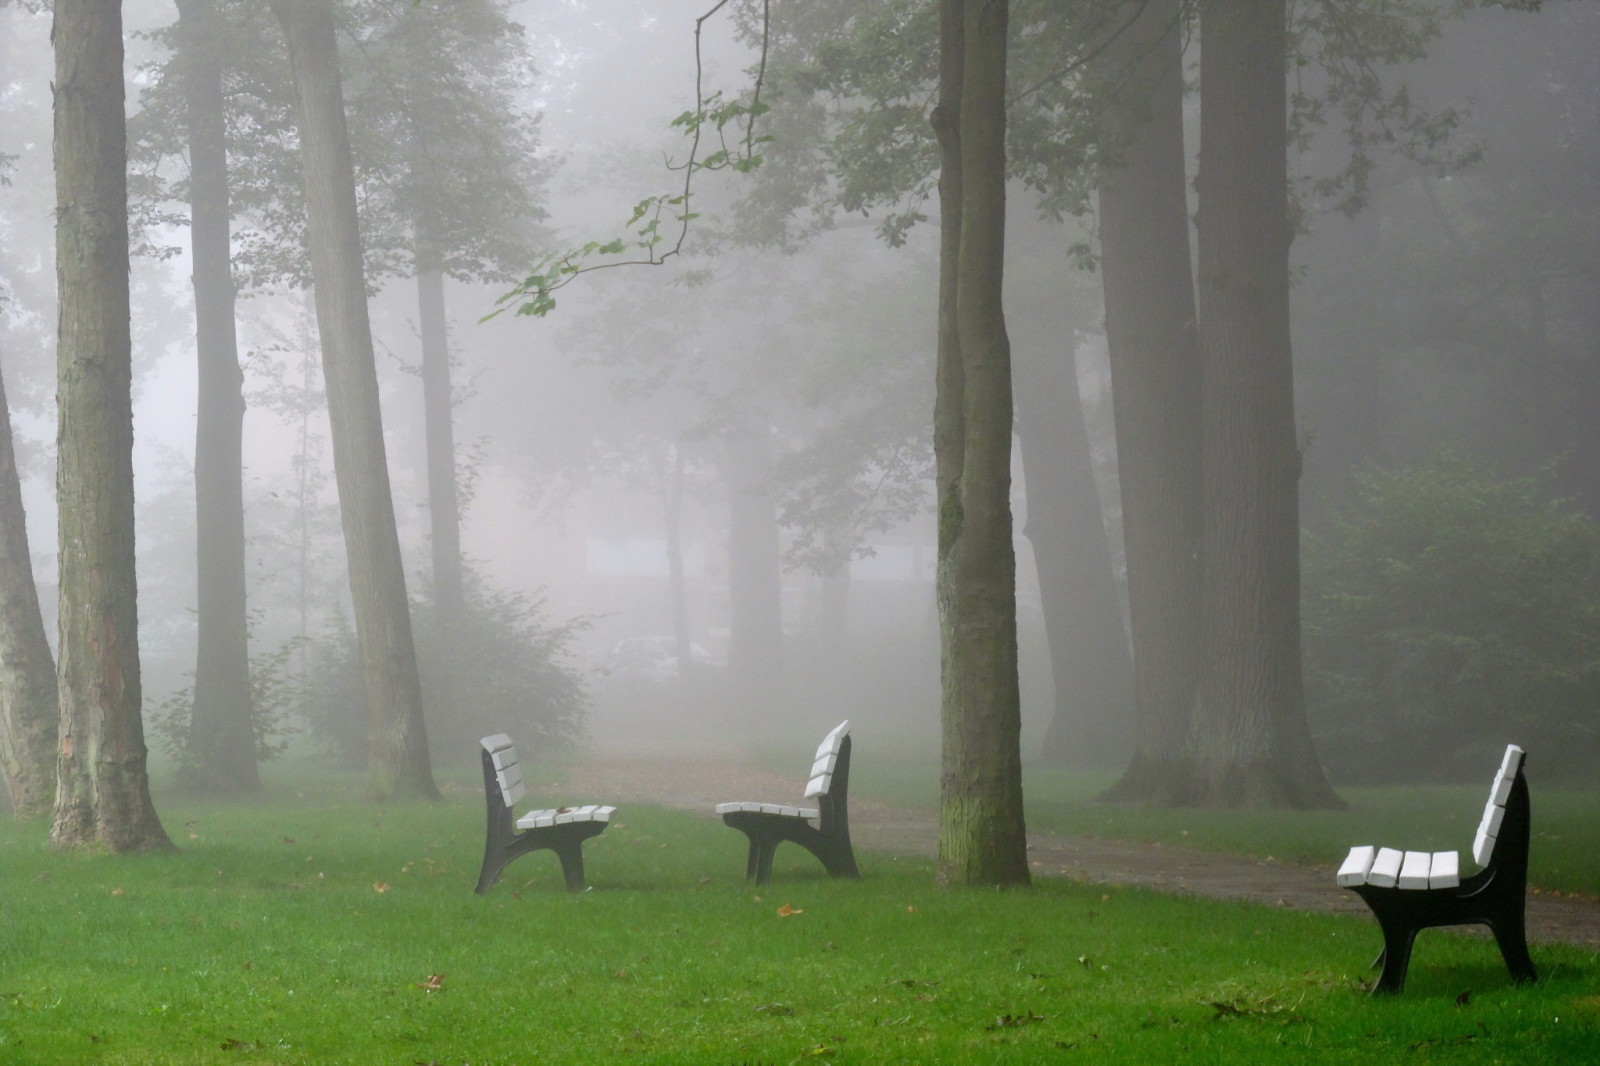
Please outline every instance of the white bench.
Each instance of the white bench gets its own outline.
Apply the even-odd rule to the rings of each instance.
[[[1416,933],[1428,927],[1483,923],[1491,929],[1515,982],[1536,980],[1536,972],[1527,950],[1524,918],[1530,819],[1528,791],[1523,771],[1525,752],[1515,744],[1508,746],[1494,781],[1471,851],[1479,871],[1463,879],[1458,852],[1411,851],[1368,845],[1352,847],[1337,873],[1337,883],[1360,894],[1379,921],[1385,944],[1375,964],[1383,967],[1374,992],[1398,992],[1403,986]]]
[[[716,804],[715,809],[727,825],[744,833],[748,837],[747,876],[758,884],[768,883],[775,848],[785,840],[799,844],[818,858],[831,876],[859,878],[848,828],[847,795],[851,748],[848,719],[829,732],[818,747],[803,797],[818,802],[815,809],[765,802],[741,801]]]
[[[511,861],[524,854],[541,849],[553,850],[560,860],[568,890],[581,892],[585,883],[581,847],[583,841],[604,831],[615,809],[611,806],[592,805],[531,810],[513,820],[513,809],[526,793],[516,748],[508,735],[498,734],[481,739],[481,752],[487,813],[487,830],[484,859],[475,891],[484,895]]]

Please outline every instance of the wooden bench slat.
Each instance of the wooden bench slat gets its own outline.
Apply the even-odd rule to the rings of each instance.
[[[832,752],[817,758],[813,764],[807,776],[812,777],[823,774],[832,774],[837,762],[837,752]]]
[[[1401,889],[1427,889],[1432,861],[1432,853],[1406,850],[1396,884]]]
[[[1365,884],[1377,853],[1377,847],[1370,845],[1352,847],[1337,874],[1337,883],[1343,887]]]
[[[1456,887],[1460,883],[1458,853],[1454,851],[1433,853],[1427,887],[1431,889]]]
[[[1380,848],[1368,875],[1368,883],[1382,887],[1393,887],[1397,882],[1404,856],[1403,852],[1390,848]]]
[[[803,796],[807,799],[826,794],[829,790],[831,781],[831,775],[820,775],[809,781]]]
[[[514,808],[519,801],[527,794],[523,784],[519,783],[510,789],[502,789],[502,798],[507,808]]]
[[[481,744],[484,749],[492,754],[501,750],[513,747],[513,741],[508,735],[502,733],[482,738]]]

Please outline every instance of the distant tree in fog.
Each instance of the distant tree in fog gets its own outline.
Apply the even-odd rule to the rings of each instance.
[[[335,476],[340,498],[368,718],[370,791],[375,799],[432,798],[438,795],[430,767],[422,697],[384,447],[367,302],[354,178],[347,135],[333,11],[329,0],[272,0],[272,8],[282,26],[294,70],[305,178],[309,241],[333,440]]]
[[[60,711],[56,801],[50,837],[56,847],[102,845],[117,853],[171,848],[150,798],[142,718],[134,548],[131,368],[122,30],[120,6],[89,0],[57,0],[54,11],[54,92],[59,322],[58,345],[59,681]]]

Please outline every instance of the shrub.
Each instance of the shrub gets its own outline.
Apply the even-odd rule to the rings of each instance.
[[[1421,467],[1369,471],[1360,477],[1360,502],[1327,539],[1307,535],[1303,584],[1308,708],[1329,771],[1345,779],[1477,773],[1510,740],[1536,751],[1543,768],[1595,766],[1600,719],[1600,524],[1548,496],[1548,477],[1498,478],[1455,455],[1445,454]]]
[[[428,589],[413,602],[413,632],[422,687],[430,751],[436,764],[455,763],[472,757],[482,736],[506,731],[531,749],[566,749],[581,735],[588,699],[580,671],[569,662],[569,644],[589,624],[582,618],[553,625],[543,620],[543,601],[510,591],[489,589],[468,569],[465,581],[465,610],[461,618],[444,623]],[[307,712],[313,731],[331,753],[353,767],[365,764],[367,747],[365,712],[355,634],[347,619],[340,616],[317,646],[317,663],[309,676]]]

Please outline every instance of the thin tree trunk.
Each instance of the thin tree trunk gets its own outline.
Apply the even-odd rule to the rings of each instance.
[[[57,0],[54,10],[54,137],[57,207],[58,342],[59,686],[60,716],[56,800],[50,841],[58,848],[102,844],[117,853],[171,848],[150,798],[142,720],[135,580],[128,246],[121,6],[97,0]]]
[[[444,275],[439,269],[430,267],[416,273],[421,343],[432,563],[433,595],[442,634],[455,632],[464,612],[459,500],[453,427],[453,396],[444,292]]]
[[[669,579],[669,607],[680,682],[689,678],[695,670],[687,606],[687,586],[682,539],[682,518],[685,490],[686,458],[684,448],[679,444],[673,446],[670,470],[667,474],[668,482],[662,493],[663,511]]]
[[[1027,884],[1029,880],[1022,801],[1015,597],[1015,564],[1009,494],[1013,416],[1009,350],[1001,301],[1005,223],[1005,100],[1008,5],[1005,0],[941,0],[941,97],[935,120],[945,162],[960,174],[960,225],[953,279],[941,274],[941,315],[937,417],[948,418],[957,403],[961,412],[957,430],[936,423],[936,447],[960,451],[937,459],[939,486],[939,589],[942,655],[941,723],[943,740],[939,866],[942,881],[965,884]],[[960,398],[943,395],[954,374],[947,362],[960,359]],[[941,212],[948,211],[950,191],[941,172]],[[954,296],[953,321],[944,300]]]
[[[761,423],[754,430],[728,439],[724,458],[730,497],[728,570],[730,606],[728,666],[730,689],[736,705],[753,709],[770,706],[774,692],[781,692],[784,670],[779,532],[771,486],[772,443],[769,429]]]
[[[245,792],[260,789],[251,712],[242,477],[243,397],[235,328],[235,289],[231,272],[231,238],[222,71],[214,4],[200,0],[179,0],[178,9],[189,127],[191,227],[198,374],[195,479],[197,523],[197,648],[193,716],[188,741],[193,785],[210,792]]]
[[[410,617],[387,468],[366,295],[353,173],[344,113],[333,12],[329,0],[271,0],[287,38],[298,100],[307,197],[309,241],[338,489],[368,718],[370,790],[373,799],[437,798],[438,792],[431,773]]]
[[[1101,175],[1099,197],[1104,297],[1124,531],[1135,692],[1134,754],[1123,777],[1105,795],[1106,799],[1175,804],[1188,799],[1187,750],[1203,626],[1200,610],[1201,489],[1200,352],[1191,266],[1184,148],[1180,0],[1150,0],[1106,54],[1106,68],[1122,85],[1115,116],[1124,134],[1116,162]]]
[[[0,761],[13,814],[23,818],[49,813],[55,790],[58,700],[56,671],[43,620],[34,577],[4,382],[0,377]]]
[[[1032,544],[1053,678],[1054,711],[1044,739],[1042,759],[1050,765],[1108,765],[1127,757],[1133,707],[1132,665],[1077,380],[1076,363],[1070,340],[1064,343],[1030,345],[1026,355],[1016,358],[1018,433],[1027,504],[1024,534]]]
[[[1316,761],[1304,713],[1300,641],[1298,483],[1301,464],[1295,429],[1289,322],[1289,242],[1285,76],[1286,0],[1231,0],[1202,7],[1202,138],[1199,183],[1199,283],[1203,354],[1203,469],[1205,501],[1202,600],[1206,628],[1192,732],[1198,803],[1231,806],[1333,806],[1339,803]]]

